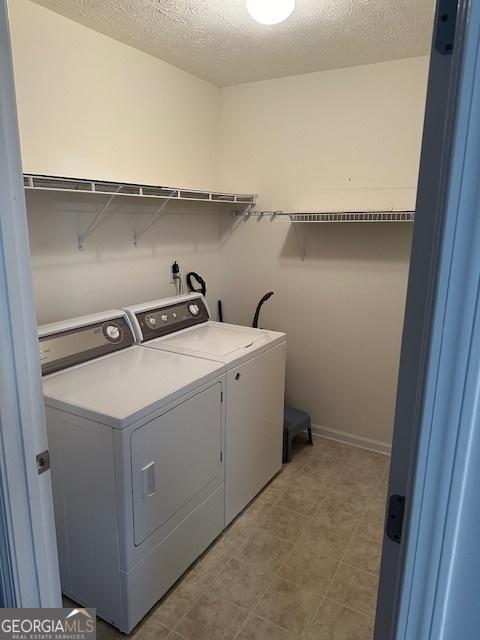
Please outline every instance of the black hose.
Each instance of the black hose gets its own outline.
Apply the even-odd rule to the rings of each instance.
[[[270,291],[262,297],[257,306],[254,317],[252,325],[253,328],[258,328],[258,323],[259,317],[261,310],[262,307],[265,302],[274,295],[274,291]]]
[[[194,272],[189,272],[186,277],[187,285],[190,291],[190,292],[201,293],[204,297],[206,294],[206,283],[204,279],[198,274]],[[192,282],[192,278],[196,280],[200,288],[195,288]]]

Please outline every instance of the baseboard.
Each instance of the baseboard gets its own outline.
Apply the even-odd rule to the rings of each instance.
[[[391,445],[388,443],[356,435],[346,432],[330,428],[317,425],[312,425],[312,431],[314,436],[321,437],[361,448],[389,455],[391,454]]]

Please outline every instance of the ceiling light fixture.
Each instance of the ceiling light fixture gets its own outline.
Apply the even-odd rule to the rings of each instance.
[[[295,8],[295,0],[247,0],[247,9],[252,18],[258,22],[265,25],[273,25],[281,23],[291,15]]]

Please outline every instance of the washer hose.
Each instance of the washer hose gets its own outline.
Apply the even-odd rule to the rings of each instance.
[[[189,272],[186,277],[187,285],[190,292],[201,293],[205,298],[206,292],[206,283],[204,279],[198,274],[194,272]],[[192,282],[192,278],[196,280],[199,286],[197,289]]]
[[[257,306],[254,317],[252,325],[253,328],[258,328],[258,322],[261,309],[263,305],[268,299],[274,295],[274,291],[270,291],[262,297]]]

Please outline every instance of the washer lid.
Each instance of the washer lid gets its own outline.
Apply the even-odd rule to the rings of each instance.
[[[219,323],[208,323],[208,324],[177,334],[172,335],[162,341],[166,345],[205,354],[207,356],[218,356],[223,357],[235,353],[236,351],[250,348],[264,341],[267,337],[267,333],[261,330],[251,330],[245,327],[239,327],[232,325],[223,325]]]
[[[45,401],[47,405],[118,428],[124,428],[150,414],[224,372],[224,366],[215,362],[173,353],[133,346],[125,350],[46,377],[43,381]]]
[[[280,343],[285,342],[286,334],[259,329],[210,321],[200,326],[189,328],[174,334],[143,343],[145,347],[160,349],[196,357],[204,358],[224,363],[228,367],[238,366],[242,362]]]

